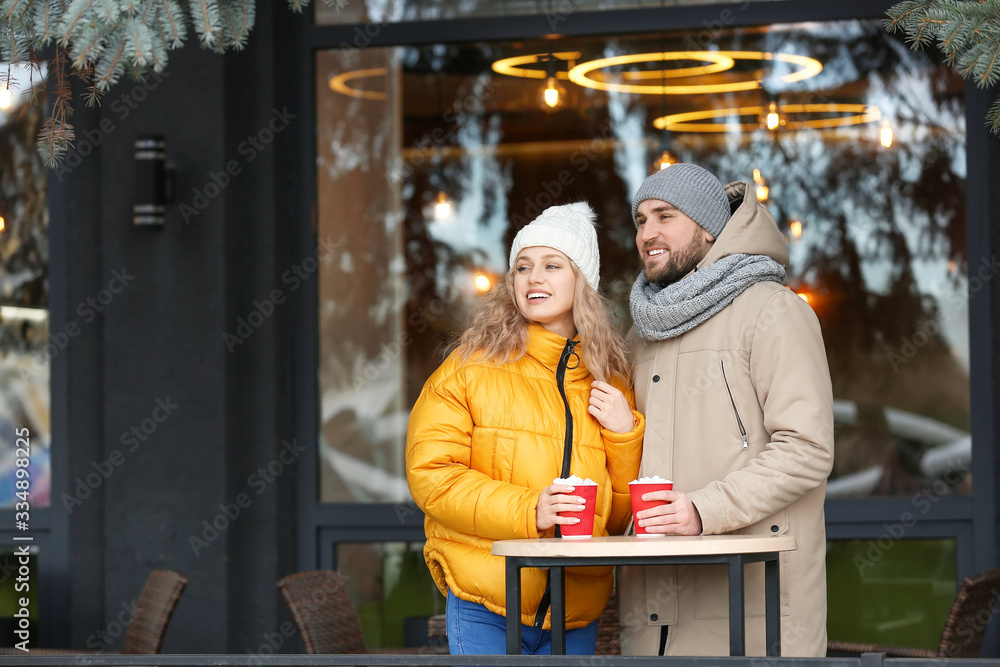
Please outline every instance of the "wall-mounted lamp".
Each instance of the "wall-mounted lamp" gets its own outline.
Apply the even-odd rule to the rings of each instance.
[[[133,212],[133,225],[138,226],[162,228],[164,224],[166,205],[173,200],[173,180],[174,170],[166,165],[165,154],[165,138],[161,135],[144,135],[136,138],[134,145],[135,173],[135,182]]]

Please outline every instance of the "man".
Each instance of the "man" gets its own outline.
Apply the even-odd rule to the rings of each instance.
[[[824,494],[833,459],[832,388],[818,320],[808,304],[781,284],[788,261],[786,244],[773,219],[747,182],[734,182],[724,188],[715,176],[694,164],[676,164],[649,177],[638,190],[633,203],[637,247],[644,267],[629,296],[634,325],[628,339],[634,355],[637,408],[646,415],[647,423],[640,475],[673,479],[673,490],[648,493],[646,497],[670,503],[639,513],[638,520],[649,532],[687,535],[740,534],[795,536],[799,548],[780,557],[782,656],[822,657],[826,647],[826,595]],[[728,655],[728,579],[725,565],[623,567],[619,579],[623,655]],[[747,654],[765,655],[763,566],[747,566]]]

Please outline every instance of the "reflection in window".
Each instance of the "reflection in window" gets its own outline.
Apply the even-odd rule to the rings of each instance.
[[[886,525],[886,531],[877,539],[853,541],[832,541],[828,543],[827,566],[828,592],[828,635],[830,640],[937,650],[946,618],[955,596],[956,561],[954,540],[914,540],[900,539],[913,522],[905,516],[899,521]]]
[[[390,542],[386,543],[342,543],[337,545],[337,570],[344,578],[346,587],[357,610],[367,648],[426,646],[430,641],[428,634],[428,620],[430,616],[444,613],[445,600],[431,578],[422,555],[422,543]]]
[[[0,507],[14,507],[15,502],[24,502],[24,497],[17,498],[14,435],[16,429],[27,429],[30,436],[30,507],[35,508],[49,506],[51,481],[50,462],[50,408],[49,361],[59,350],[59,341],[50,338],[48,323],[48,212],[45,171],[35,146],[35,139],[43,119],[40,107],[28,103],[29,74],[26,69],[10,66],[11,96],[0,96],[0,431],[6,434],[11,445],[0,450]],[[38,81],[39,74],[36,69],[33,80]],[[9,66],[3,64],[5,78]]]
[[[970,274],[987,260],[966,252],[964,83],[946,67],[884,33],[876,20],[720,30],[709,53],[694,33],[671,33],[544,40],[320,52],[317,57],[319,237],[334,244],[321,269],[322,501],[397,502],[406,498],[403,450],[407,412],[471,305],[506,269],[506,251],[516,231],[549,205],[587,199],[599,214],[603,285],[628,327],[627,293],[639,270],[629,199],[644,177],[673,159],[701,164],[726,181],[751,181],[788,238],[792,267],[785,282],[813,306],[822,324],[834,384],[837,452],[829,496],[908,495],[928,487],[938,495],[970,491],[968,290]]]

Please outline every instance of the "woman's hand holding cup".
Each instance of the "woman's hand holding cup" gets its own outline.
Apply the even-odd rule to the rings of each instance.
[[[578,496],[570,495],[575,490],[575,486],[554,484],[542,490],[536,509],[536,526],[539,533],[551,528],[557,524],[568,525],[578,523],[581,519],[573,517],[565,517],[559,516],[558,512],[577,512],[584,509],[584,499]]]

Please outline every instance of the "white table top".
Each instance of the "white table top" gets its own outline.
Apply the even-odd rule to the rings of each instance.
[[[745,554],[791,551],[797,548],[796,539],[791,536],[719,535],[703,536],[687,536],[667,535],[662,537],[644,538],[628,536],[595,537],[588,539],[570,539],[554,538],[503,540],[494,541],[491,554],[499,556],[539,557],[559,557],[678,556]]]

